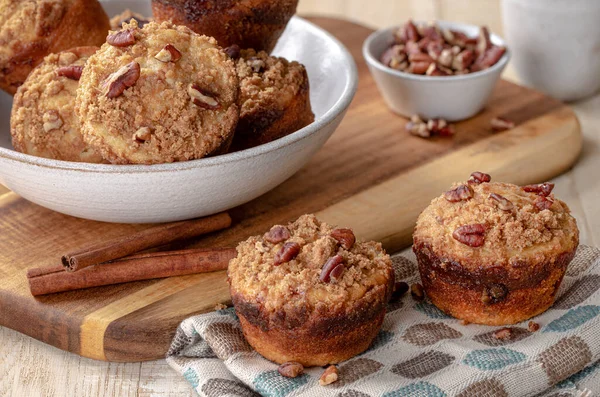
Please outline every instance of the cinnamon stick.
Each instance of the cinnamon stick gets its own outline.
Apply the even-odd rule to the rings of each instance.
[[[60,266],[30,269],[27,273],[31,294],[35,296],[107,285],[143,280],[217,271],[227,269],[229,261],[236,256],[236,250],[232,248],[222,248],[220,249],[194,249],[151,253],[131,256],[96,266],[88,267],[75,272],[67,272]]]
[[[231,225],[231,217],[224,212],[212,216],[162,225],[133,234],[105,242],[98,245],[63,255],[61,261],[66,271],[73,272],[94,265],[120,258],[151,248],[163,245],[179,240],[186,239],[226,228]]]

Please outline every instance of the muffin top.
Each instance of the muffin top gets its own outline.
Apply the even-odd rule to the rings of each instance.
[[[237,248],[238,256],[230,262],[228,272],[233,294],[241,294],[244,300],[259,304],[269,312],[284,311],[292,314],[300,309],[309,312],[314,309],[327,308],[329,312],[351,309],[357,301],[379,302],[387,298],[393,279],[393,271],[390,257],[384,251],[380,243],[355,241],[354,233],[349,229],[335,229],[327,224],[321,222],[313,215],[304,215],[286,226],[276,225],[263,236],[254,236],[239,244]]]
[[[451,189],[433,200],[429,206],[419,216],[413,237],[415,244],[426,244],[441,258],[449,258],[472,270],[482,266],[491,266],[507,264],[515,265],[524,260],[539,262],[550,260],[560,254],[574,249],[578,243],[578,231],[575,219],[571,216],[568,206],[563,202],[555,198],[551,191],[555,185],[548,183],[521,187],[514,184],[490,182],[489,174],[475,173],[468,182],[454,184]]]
[[[283,58],[270,56],[264,51],[257,52],[251,49],[242,50],[236,66],[240,82],[240,97],[238,102],[241,110],[240,118],[258,111],[264,111],[266,107],[271,110],[284,110],[300,91],[308,89],[308,77],[304,66],[295,61],[290,62]]]
[[[161,24],[150,22],[140,29],[133,19],[129,24],[123,24],[121,31],[108,33],[107,41],[95,55],[90,58],[81,77],[77,98],[77,111],[82,121],[82,132],[87,143],[99,149],[104,157],[114,163],[134,163],[151,164],[195,159],[209,155],[222,147],[231,137],[237,123],[239,112],[237,106],[238,81],[233,62],[211,37],[201,36],[184,27],[165,22]]]
[[[79,47],[61,53],[48,55],[41,64],[32,71],[25,82],[18,90],[15,96],[11,116],[11,132],[13,139],[13,146],[21,152],[41,157],[70,161],[98,163],[103,161],[102,157],[94,150],[84,143],[80,131],[79,121],[74,111],[77,88],[79,84],[79,78],[87,60],[99,47]]]

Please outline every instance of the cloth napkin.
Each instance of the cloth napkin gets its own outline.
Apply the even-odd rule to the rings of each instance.
[[[513,326],[514,337],[508,341],[497,340],[492,334],[501,327],[465,325],[443,313],[428,301],[417,302],[408,294],[399,301],[390,305],[381,330],[369,349],[364,353],[338,365],[340,376],[338,381],[324,387],[317,382],[324,368],[309,368],[298,378],[286,378],[279,375],[277,365],[263,358],[248,345],[243,336],[235,311],[230,308],[192,317],[182,322],[167,354],[167,362],[186,379],[201,396],[255,396],[260,395],[276,397],[312,396],[359,397],[402,397],[406,396],[429,397],[505,397],[530,396],[559,397],[600,395],[600,249],[581,245],[570,265],[552,308],[534,319],[542,327],[536,332],[528,332],[526,322]],[[411,252],[393,256],[396,278],[410,283],[419,282],[417,267]]]

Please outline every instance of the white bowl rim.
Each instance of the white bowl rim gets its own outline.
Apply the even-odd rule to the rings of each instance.
[[[506,51],[497,63],[486,69],[462,75],[442,76],[432,76],[412,74],[396,70],[383,65],[372,53],[370,48],[373,41],[383,35],[387,35],[398,28],[403,25],[396,25],[390,27],[379,29],[369,35],[363,44],[362,50],[363,56],[370,65],[382,71],[395,76],[409,80],[434,82],[454,82],[462,80],[476,79],[494,73],[499,69],[503,69],[509,61],[510,57],[510,50],[503,39],[499,36],[492,32],[490,34],[491,40],[506,47]],[[457,31],[466,28],[478,28],[478,25],[442,20],[436,20],[441,25],[452,25]],[[421,21],[414,21],[416,24],[425,23]]]
[[[354,59],[345,46],[335,37],[330,33],[305,19],[297,16],[293,16],[294,20],[305,25],[306,29],[315,31],[319,34],[325,36],[337,45],[341,52],[344,63],[348,65],[349,77],[339,98],[324,115],[307,126],[291,134],[271,142],[248,149],[218,156],[186,161],[151,165],[123,165],[83,163],[43,158],[18,152],[4,147],[0,147],[0,158],[11,160],[45,168],[69,170],[98,173],[128,173],[169,172],[217,166],[262,155],[305,139],[330,124],[349,106],[355,95],[358,83],[358,70]]]

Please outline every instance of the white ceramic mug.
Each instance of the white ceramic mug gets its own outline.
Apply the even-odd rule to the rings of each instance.
[[[568,101],[580,99],[592,95],[600,89],[600,0],[502,0],[502,6],[505,38],[513,54],[512,63],[522,82],[556,98]]]

